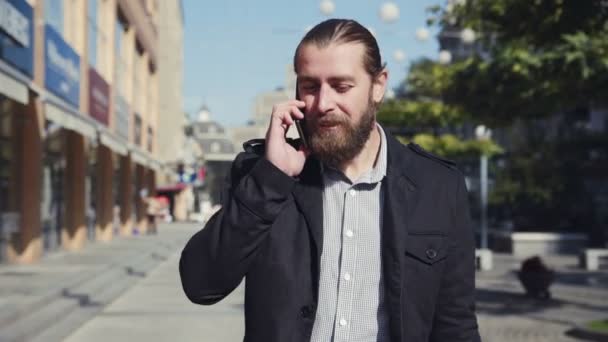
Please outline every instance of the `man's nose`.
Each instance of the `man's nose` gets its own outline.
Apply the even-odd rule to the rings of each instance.
[[[323,85],[319,89],[317,96],[317,111],[321,114],[325,114],[330,111],[335,107],[335,101],[333,97],[333,93],[331,87]]]

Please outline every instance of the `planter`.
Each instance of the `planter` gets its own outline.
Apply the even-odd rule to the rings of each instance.
[[[522,263],[521,271],[517,272],[518,277],[528,296],[544,299],[549,299],[551,296],[549,289],[555,278],[555,272],[547,267],[543,262],[541,258],[537,256],[526,259]]]
[[[523,272],[521,271],[517,272],[518,277],[528,296],[537,298],[546,299],[552,298],[549,289],[549,288],[553,281],[555,276],[554,272],[550,270],[542,272],[537,272],[531,271]]]

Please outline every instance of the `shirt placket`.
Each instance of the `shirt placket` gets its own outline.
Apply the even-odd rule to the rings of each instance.
[[[352,309],[355,280],[357,275],[355,267],[357,256],[358,213],[359,207],[357,199],[357,191],[353,185],[344,192],[344,212],[341,230],[342,236],[342,256],[339,268],[338,293],[334,340],[336,342],[348,342],[352,328]]]

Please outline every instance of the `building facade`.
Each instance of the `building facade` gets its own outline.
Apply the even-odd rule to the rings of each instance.
[[[159,89],[158,30],[156,23],[160,9],[158,0],[1,0],[0,5],[0,38],[2,45],[0,52],[0,257],[2,262],[32,263],[47,253],[61,249],[77,250],[94,241],[110,241],[114,235],[144,234],[147,229],[145,198],[154,194],[156,174],[163,169],[158,157],[159,114]]]
[[[163,128],[158,135],[158,157],[170,170],[175,171],[177,165],[184,162],[189,156],[185,156],[183,147],[186,142],[184,128],[188,123],[184,113],[182,101],[183,87],[183,35],[184,21],[182,1],[159,1],[159,13],[157,18],[158,36],[159,41],[158,58],[161,67],[158,72],[160,93],[159,98],[159,110],[167,115],[159,116],[158,123]],[[174,182],[172,175],[167,171],[168,177],[156,178],[161,185],[168,185]]]

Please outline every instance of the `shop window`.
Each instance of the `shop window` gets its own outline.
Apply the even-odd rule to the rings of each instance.
[[[11,104],[9,100],[0,96],[0,215],[3,213],[14,210],[14,202],[11,197],[15,195],[14,191],[12,191],[13,183],[14,154],[13,119],[11,108]]]
[[[51,251],[59,249],[61,245],[61,230],[63,226],[65,205],[64,180],[66,166],[65,151],[65,139],[64,130],[58,125],[48,120],[45,125],[44,153],[43,157],[41,199],[41,211],[42,229],[43,247],[45,251]]]

